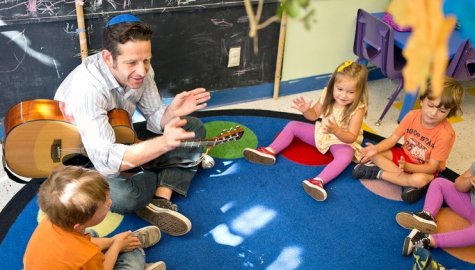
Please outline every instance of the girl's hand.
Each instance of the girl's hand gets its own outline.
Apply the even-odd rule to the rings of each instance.
[[[363,157],[360,162],[363,163],[367,163],[370,159],[370,158],[378,153],[377,149],[375,145],[371,143],[366,143],[366,147],[361,150],[362,151]]]
[[[336,134],[340,129],[340,128],[336,122],[335,118],[333,116],[323,123],[322,122],[323,126],[323,133],[326,134],[332,134],[336,135]]]
[[[311,102],[312,101],[308,102],[302,97],[299,97],[295,99],[294,98],[293,103],[294,105],[290,107],[296,109],[302,113],[304,113],[311,109]]]

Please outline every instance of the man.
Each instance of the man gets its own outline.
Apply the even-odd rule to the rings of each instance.
[[[154,72],[151,66],[151,40],[153,32],[149,26],[133,15],[123,14],[112,18],[106,25],[103,34],[103,50],[87,58],[67,76],[56,92],[55,99],[65,102],[67,109],[74,117],[86,151],[95,168],[106,177],[110,187],[113,204],[110,210],[121,213],[135,212],[139,216],[169,234],[175,236],[186,234],[191,228],[190,220],[177,211],[177,207],[170,202],[173,192],[186,196],[191,181],[196,171],[201,155],[201,148],[177,148],[183,140],[204,138],[205,134],[204,126],[199,119],[186,116],[195,111],[205,108],[211,95],[205,89],[199,88],[177,94],[169,106],[162,103],[154,78]],[[141,142],[130,145],[116,143],[114,130],[109,122],[108,112],[116,108],[125,109],[132,117],[137,107],[145,117],[146,122],[134,124],[134,128]]]

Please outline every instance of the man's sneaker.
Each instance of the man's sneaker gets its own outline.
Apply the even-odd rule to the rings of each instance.
[[[429,213],[424,211],[418,212],[399,212],[396,216],[396,220],[399,225],[407,229],[416,229],[424,233],[430,233],[428,234],[436,233],[437,226],[433,217]]]
[[[405,238],[403,246],[402,253],[403,255],[408,256],[413,252],[416,247],[421,248],[429,248],[430,239],[429,238],[429,234],[423,233],[417,230],[418,229],[413,229],[407,237]]]
[[[407,203],[411,204],[416,202],[420,199],[425,195],[427,190],[427,186],[419,189],[414,187],[403,187],[402,190],[401,195],[401,199]]]
[[[161,234],[160,229],[156,226],[148,226],[137,230],[133,232],[133,233],[140,241],[142,245],[141,247],[143,248],[147,248],[154,245],[158,243],[161,238]]]
[[[313,179],[307,179],[309,180],[305,180],[302,182],[305,192],[309,195],[314,199],[318,201],[323,201],[327,198],[327,194],[324,188],[323,187],[323,183],[321,180]]]
[[[145,270],[166,270],[166,266],[165,262],[161,261],[153,263],[147,263],[145,266]]]
[[[430,251],[424,248],[416,248],[413,253],[414,262],[412,270],[445,270],[445,268],[440,264],[435,261],[432,257]]]
[[[355,178],[360,179],[379,179],[380,177],[381,169],[374,164],[357,164],[354,168],[352,172],[352,176]]]
[[[187,233],[191,230],[191,223],[189,219],[180,213],[176,211],[176,206],[172,205],[169,200],[163,199],[153,199],[150,203],[143,208],[136,211],[137,215],[150,223],[158,227],[163,232],[173,236],[178,236],[183,235]]]
[[[275,164],[275,154],[269,151],[265,148],[261,147],[256,149],[249,148],[245,148],[243,151],[243,155],[245,159],[251,162],[266,165],[271,165]]]

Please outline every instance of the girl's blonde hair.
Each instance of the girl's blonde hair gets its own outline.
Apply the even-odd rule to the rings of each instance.
[[[72,230],[75,224],[83,224],[92,218],[98,208],[98,204],[106,201],[109,190],[109,185],[103,176],[96,171],[74,166],[63,166],[54,170],[45,182],[41,185],[38,195],[38,202],[41,210],[47,215],[51,222],[67,230]]]
[[[328,116],[332,114],[334,103],[335,105],[335,100],[333,96],[333,90],[336,80],[344,77],[354,79],[356,80],[356,86],[357,96],[354,102],[346,107],[343,113],[342,121],[348,121],[351,114],[357,108],[360,103],[364,104],[366,106],[365,117],[367,113],[368,101],[368,96],[367,81],[368,73],[366,67],[362,65],[352,61],[346,61],[338,66],[335,70],[330,79],[327,86],[327,92],[323,101],[322,112],[323,116]]]

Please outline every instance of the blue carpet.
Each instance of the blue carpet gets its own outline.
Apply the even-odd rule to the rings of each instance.
[[[200,170],[194,180],[187,198],[174,198],[181,212],[190,218],[193,224],[192,232],[182,237],[163,236],[159,244],[146,250],[148,261],[164,260],[167,264],[167,269],[411,269],[412,257],[401,256],[402,242],[408,231],[398,226],[394,219],[398,211],[416,211],[422,208],[422,200],[412,205],[386,199],[375,194],[364,187],[360,181],[351,177],[352,164],[342,175],[327,185],[328,199],[324,202],[316,202],[303,191],[301,181],[317,174],[323,166],[303,166],[279,156],[275,166],[263,166],[250,163],[241,158],[223,159],[216,158],[216,166],[207,170]],[[9,227],[0,246],[0,260],[7,269],[22,269],[22,253],[37,223],[38,207],[35,196],[25,207],[13,207],[19,201],[12,200],[6,209],[10,214],[12,207],[20,214],[12,225],[0,225]],[[268,145],[290,119],[302,119],[297,116],[283,113],[259,112],[249,116],[244,109],[200,114],[205,123],[216,121],[227,121],[238,123],[255,134],[259,145]],[[474,265],[456,258],[437,248],[432,255],[449,268],[473,269]],[[134,215],[126,215],[115,231],[133,230],[147,224]],[[244,136],[251,136],[247,130]]]

